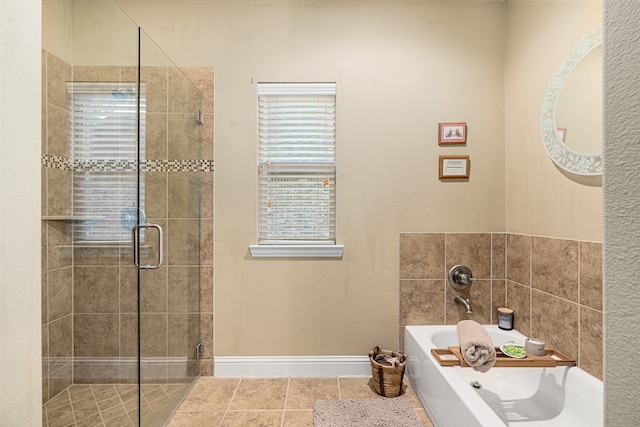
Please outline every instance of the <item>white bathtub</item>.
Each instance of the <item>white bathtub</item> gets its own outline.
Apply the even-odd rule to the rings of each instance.
[[[431,348],[446,348],[451,345],[458,345],[456,325],[448,326],[405,326],[405,352],[407,356],[407,376],[422,404],[436,427],[465,427],[482,426],[486,427],[515,426],[537,427],[542,426],[574,427],[603,425],[603,386],[601,381],[577,367],[535,368],[510,368],[494,367],[486,373],[479,373],[471,368],[451,367],[441,367],[431,354]],[[516,331],[503,331],[495,326],[485,326],[495,345],[500,346],[510,339],[524,343],[525,337]],[[476,380],[483,388],[478,390],[470,385]]]

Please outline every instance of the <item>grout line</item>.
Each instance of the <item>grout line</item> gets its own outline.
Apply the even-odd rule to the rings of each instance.
[[[226,409],[225,408],[223,416],[220,421],[220,425],[222,425],[227,415],[227,414],[230,410],[231,405],[236,395],[241,383],[242,383],[243,378],[240,378],[232,395],[231,399],[230,399]]]
[[[91,395],[95,401],[98,414],[99,417],[103,424],[105,423],[104,416],[103,418],[102,411],[95,396],[94,390],[92,385],[89,385],[89,390],[91,391]],[[75,419],[75,414],[74,417]]]
[[[529,330],[527,336],[532,337],[533,335],[533,325],[534,321],[533,310],[533,293],[532,278],[532,274],[533,266],[532,268],[533,260],[533,236],[529,240],[529,275],[528,279],[529,287]]]
[[[578,313],[577,336],[577,359],[576,361],[579,367],[581,364],[581,344],[582,340],[581,333],[581,327],[582,323],[581,314],[582,310],[581,309],[581,263],[582,243],[578,241],[578,246],[577,255],[578,259],[577,266],[577,280],[578,284],[577,289],[577,299],[578,305],[577,309]]]
[[[449,290],[448,285],[447,256],[447,237],[448,233],[443,233],[443,261],[444,265],[443,266],[444,276],[443,280],[444,284],[443,309],[443,317],[442,324],[445,325],[447,324],[447,319],[448,315],[447,311],[447,298]],[[455,295],[453,295],[455,299]]]
[[[494,273],[493,269],[494,263],[494,233],[489,233],[489,296],[489,314],[488,318],[489,324],[493,324],[494,316],[496,312],[497,308],[493,306],[494,298],[493,294],[494,282]],[[497,324],[497,317],[496,322]]]
[[[283,404],[283,408],[281,422],[281,427],[284,427],[284,423],[287,405],[288,401],[290,385],[291,381],[291,377],[288,377],[287,383],[287,387],[285,393],[285,398]]]

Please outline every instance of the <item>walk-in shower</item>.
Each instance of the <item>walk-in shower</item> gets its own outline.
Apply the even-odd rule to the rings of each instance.
[[[203,172],[200,117],[202,94],[149,37],[111,1],[48,0],[43,2],[43,247],[43,413],[45,425],[124,425],[162,426],[200,373],[200,263],[200,180]]]

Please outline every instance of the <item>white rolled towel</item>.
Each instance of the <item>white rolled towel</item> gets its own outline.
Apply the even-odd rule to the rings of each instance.
[[[493,367],[496,361],[496,352],[492,340],[484,327],[475,321],[471,320],[462,320],[457,325],[457,334],[461,352],[465,362],[475,370],[481,372],[486,372]]]

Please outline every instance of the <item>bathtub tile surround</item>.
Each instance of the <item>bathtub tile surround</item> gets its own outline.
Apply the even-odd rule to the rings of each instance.
[[[602,278],[602,245],[598,243],[585,242],[581,242],[580,246],[579,291],[579,298],[580,304],[602,312],[603,308],[602,293],[603,295]]]
[[[454,290],[447,282],[445,286],[446,324],[456,324],[461,320],[467,318],[473,319],[482,324],[490,324],[492,321],[492,312],[497,310],[496,306],[494,310],[490,309],[493,302],[491,293],[493,288],[490,280],[478,280],[469,288],[459,291]],[[459,295],[466,299],[470,299],[473,313],[467,315],[465,307],[461,304],[454,302],[455,295]],[[494,322],[497,323],[497,317]],[[498,306],[504,306],[499,304]]]
[[[504,301],[493,301],[494,287],[496,296],[502,294],[504,285],[503,268],[493,268],[493,237],[491,233],[400,233],[400,333],[404,326],[418,324],[456,324],[459,320],[470,318],[484,324],[497,322],[491,310],[492,304],[504,305]],[[470,288],[460,291],[454,290],[448,283],[447,278],[449,269],[458,264],[467,265],[478,280]],[[472,301],[473,314],[467,315],[463,307],[453,301],[457,294]],[[501,236],[496,236],[495,242],[496,248],[503,247]]]
[[[166,264],[158,270],[148,272],[141,308],[148,332],[157,336],[142,341],[143,354],[169,357],[183,355],[187,337],[176,332],[189,323],[200,322],[205,355],[199,362],[202,375],[211,375],[213,369],[213,69],[209,67],[189,67],[181,70],[195,82],[203,93],[205,125],[200,127],[203,140],[200,153],[189,152],[175,137],[169,145],[169,135],[178,135],[184,131],[184,121],[194,119],[191,106],[172,105],[166,100],[171,90],[186,90],[172,83],[171,73],[179,72],[161,67],[146,67],[141,71],[147,85],[147,135],[145,171],[147,190],[157,196],[147,199],[146,210],[149,221],[161,224],[165,229]],[[43,403],[73,384],[109,382],[121,375],[135,375],[135,364],[126,362],[113,366],[104,361],[136,357],[136,317],[137,295],[134,266],[130,266],[131,253],[128,249],[100,250],[85,248],[72,248],[72,222],[57,220],[43,221],[42,252]],[[72,66],[49,52],[43,51],[42,215],[50,217],[70,216],[73,212],[72,193],[73,172],[77,170],[113,167],[127,168],[135,166],[126,164],[80,164],[72,160],[69,134],[71,113],[67,96],[67,82],[72,80],[106,82],[135,80],[135,67]],[[200,269],[179,256],[170,246],[189,244],[191,237],[184,233],[185,228],[200,230],[200,246],[193,248],[193,256],[200,261]],[[200,179],[200,193],[198,198],[185,198],[182,188]],[[186,295],[199,294],[201,299],[187,299]],[[94,378],[101,365],[99,378]],[[170,366],[163,368],[169,374]]]
[[[530,287],[516,283],[517,282],[507,281],[506,306],[514,311],[514,328],[528,335],[526,331],[531,331],[531,308],[532,310],[530,291]]]
[[[543,340],[548,347],[557,349],[579,361],[579,306],[573,302],[549,294],[532,289],[531,294],[531,334],[524,331],[525,335],[539,338]]]
[[[496,280],[501,279],[506,279],[506,250],[507,238],[506,234],[500,233],[491,233],[491,278]]]
[[[485,280],[492,278],[491,246],[492,244],[491,234],[487,233],[472,234],[466,233],[445,233],[445,257],[446,263],[445,267],[447,272],[454,266],[460,264],[466,265],[471,269],[474,278]]]
[[[594,310],[580,304],[579,318],[580,354],[579,364],[584,370],[601,379],[603,378],[603,315],[602,311]]]
[[[506,277],[509,280],[526,286],[530,286],[531,258],[531,236],[512,234],[508,234],[507,237],[506,264],[509,268]]]
[[[526,335],[540,338],[550,346],[558,349],[576,359],[579,366],[598,378],[602,379],[603,352],[602,345],[602,244],[598,243],[530,236],[509,235],[507,254],[508,287],[507,304],[515,310],[514,305],[530,303],[529,325],[519,326],[516,317],[516,328]],[[530,275],[512,276],[509,260],[514,259],[529,259]],[[517,242],[514,248],[508,245],[511,241]],[[517,289],[512,295],[508,292],[513,289]]]
[[[404,326],[411,325],[455,324],[461,320],[469,318],[485,324],[497,324],[496,309],[505,305],[515,311],[515,328],[527,336],[533,336],[576,359],[579,366],[596,377],[602,379],[602,243],[550,238],[507,233],[400,233],[399,238],[399,321],[400,342],[404,334]],[[446,279],[449,267],[457,264],[467,264],[478,281],[469,290],[457,291],[449,286]],[[474,313],[469,315],[453,300],[457,293],[470,300]]]
[[[506,299],[506,280],[492,280],[491,297],[491,307],[496,309],[496,310],[491,309],[491,319],[490,324],[498,324],[497,313],[497,308],[503,306]]]
[[[432,324],[443,324],[445,321],[445,312],[443,303],[445,295],[445,286],[443,280],[417,280],[400,280],[400,323],[402,326],[407,325]]]
[[[402,233],[400,236],[400,279],[432,279],[443,280],[442,267],[445,261],[444,254],[445,234],[441,233]]]
[[[578,302],[578,261],[579,241],[545,238],[532,238],[531,245],[531,286],[536,289],[573,302]]]

